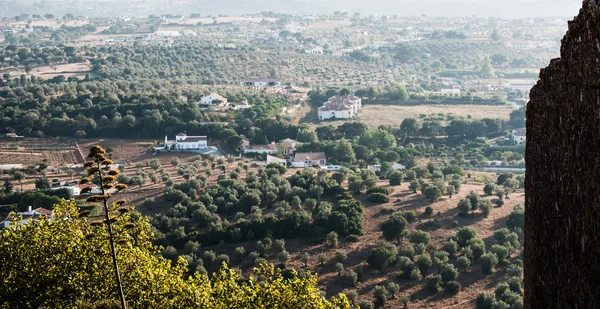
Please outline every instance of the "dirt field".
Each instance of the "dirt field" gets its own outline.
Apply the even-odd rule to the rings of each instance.
[[[225,23],[240,22],[244,21],[248,22],[259,23],[264,19],[270,22],[273,22],[277,20],[277,18],[250,17],[235,17],[216,17],[217,23]],[[194,19],[186,19],[179,23],[180,24],[191,25],[195,25],[199,23],[206,24],[212,24],[214,19],[212,18],[196,18]]]
[[[360,121],[368,124],[370,128],[375,128],[381,125],[389,125],[397,128],[405,118],[420,118],[420,114],[443,113],[451,113],[464,116],[471,115],[473,119],[492,118],[499,118],[507,120],[511,112],[517,108],[511,105],[492,106],[474,105],[429,105],[407,106],[373,105],[364,105],[362,111],[358,113]]]
[[[62,75],[68,78],[74,76],[81,79],[85,78],[85,75],[88,74],[91,69],[89,63],[74,63],[70,64],[65,64],[53,66],[38,67],[33,69],[29,74],[43,79],[50,79],[58,75]],[[8,73],[12,76],[19,76],[26,73],[25,71],[17,70]]]

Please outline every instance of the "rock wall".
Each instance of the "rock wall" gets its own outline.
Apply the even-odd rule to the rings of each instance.
[[[531,91],[527,113],[525,237],[524,263],[525,267],[525,308],[600,308],[600,39],[600,9],[585,0],[578,16],[569,23],[569,29],[562,41],[561,58],[553,59],[548,67],[540,71],[540,79]]]

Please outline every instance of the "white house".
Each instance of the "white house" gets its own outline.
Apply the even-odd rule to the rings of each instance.
[[[31,220],[35,221],[39,221],[42,216],[47,217],[50,221],[54,221],[54,216],[53,212],[44,208],[39,208],[32,210],[32,206],[29,206],[27,211],[23,212],[17,212],[15,216],[17,217],[22,216],[22,223],[25,224]],[[13,217],[10,213],[3,222],[3,227],[7,229],[10,225]]]
[[[165,23],[169,24],[170,23],[178,23],[184,20],[185,18],[184,16],[180,15],[176,16],[161,16],[161,20]]]
[[[296,153],[291,164],[294,167],[300,168],[316,166],[323,166],[327,165],[327,161],[326,156],[324,152],[318,152],[312,153]]]
[[[214,101],[218,101],[224,104],[226,104],[228,100],[224,97],[220,95],[217,93],[211,93],[211,94],[203,96],[198,103],[199,103],[199,106],[213,106],[211,105],[218,103]]]
[[[511,83],[509,87],[511,91],[515,91],[520,90],[523,92],[529,92],[531,89],[536,83],[535,81],[530,81],[532,82],[520,83]]]
[[[525,128],[521,128],[519,129],[513,130],[511,134],[513,142],[516,144],[514,145],[524,145],[526,141],[526,130]]]
[[[241,79],[240,82],[240,86],[256,86],[254,87],[270,86],[272,87],[281,86],[281,82],[277,79],[271,78],[250,78],[246,79]]]
[[[251,106],[248,102],[244,101],[240,101],[242,102],[234,103],[236,104],[232,107],[236,110],[241,110],[246,109],[251,107]]]
[[[277,153],[276,145],[273,141],[271,144],[265,145],[252,145],[246,149],[245,148],[244,153],[268,154],[273,154]]]
[[[374,172],[379,172],[381,168],[381,165],[379,164],[375,165],[369,165],[367,166],[367,170]],[[392,164],[392,169],[398,171],[405,170],[406,168],[404,165],[394,162]]]
[[[358,112],[362,106],[361,98],[351,95],[347,96],[335,96],[331,98],[321,106],[318,110],[318,116],[319,120],[324,120],[333,118],[338,119],[349,119],[354,117]]]
[[[171,140],[169,141],[165,135],[165,149],[178,150],[203,150],[208,149],[207,136],[189,136],[185,133],[180,133],[176,135],[176,141]]]
[[[269,155],[267,155],[267,164],[276,163],[277,163],[281,164],[285,166],[287,164],[287,160],[273,156]]]
[[[323,54],[323,48],[319,47],[313,47],[315,48],[305,50],[305,53],[308,54],[312,54],[319,55]]]

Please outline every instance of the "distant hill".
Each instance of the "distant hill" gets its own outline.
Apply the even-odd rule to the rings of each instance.
[[[193,11],[204,15],[215,14],[235,15],[265,11],[294,14],[315,14],[332,13],[336,11],[359,12],[364,15],[371,14],[378,15],[384,14],[389,15],[397,14],[402,16],[427,14],[433,16],[467,16],[471,15],[509,17],[559,16],[570,17],[576,15],[581,5],[581,0],[553,0],[549,1],[529,0],[513,0],[499,1],[475,0],[445,0],[441,1],[427,0],[350,0],[346,1],[334,0],[231,0],[224,1],[200,0],[62,0],[50,1],[46,0],[0,0],[0,17],[13,16],[21,14],[39,14],[50,13],[60,16],[67,13],[92,17],[101,16],[146,16],[152,14],[156,15],[168,13],[177,14],[188,14]]]

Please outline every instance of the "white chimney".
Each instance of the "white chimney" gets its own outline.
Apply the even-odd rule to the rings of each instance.
[[[28,212],[31,213],[32,211],[32,206],[28,206]]]

